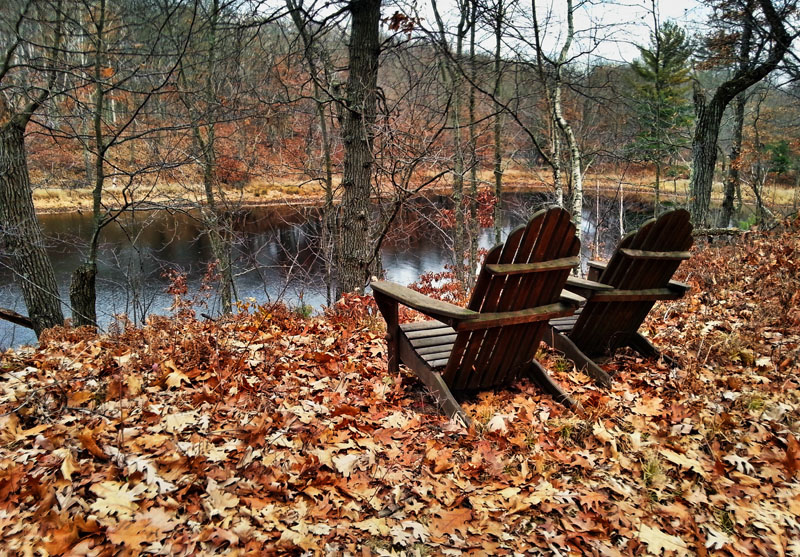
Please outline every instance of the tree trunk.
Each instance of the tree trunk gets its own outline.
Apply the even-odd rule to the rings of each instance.
[[[469,249],[468,266],[465,286],[470,291],[473,287],[475,282],[478,263],[478,242],[480,231],[480,224],[478,218],[478,169],[477,146],[476,101],[476,94],[475,83],[477,83],[476,40],[475,36],[477,12],[477,1],[472,1],[470,7],[470,37],[469,52],[470,86],[468,101],[469,119],[469,142],[470,170],[469,221]]]
[[[704,95],[697,84],[694,91],[695,108],[697,116],[695,132],[692,145],[693,167],[690,183],[690,200],[689,205],[693,223],[697,227],[707,227],[709,223],[710,202],[717,154],[717,144],[722,116],[727,105],[738,95],[764,78],[775,69],[791,46],[792,39],[786,29],[783,19],[777,12],[771,0],[757,0],[769,27],[770,44],[767,58],[757,65],[748,64],[745,68],[740,67],[732,77],[719,86],[711,100],[707,103]]]
[[[319,83],[320,76],[324,76],[328,82],[327,64],[322,60],[323,71],[319,71],[317,61],[319,54],[318,45],[315,41],[314,35],[310,35],[308,31],[308,22],[305,14],[294,0],[285,0],[290,14],[304,45],[304,56],[308,64],[314,87],[314,96],[320,133],[320,146],[323,157],[323,186],[325,194],[321,215],[320,249],[323,261],[326,291],[326,302],[328,306],[333,305],[333,280],[335,268],[335,259],[337,251],[336,244],[338,237],[336,230],[336,209],[334,201],[333,174],[330,134],[328,128],[325,90]]]
[[[498,0],[496,7],[497,11],[495,19],[494,85],[493,92],[496,113],[494,121],[494,167],[495,189],[494,225],[495,243],[501,243],[502,221],[501,223],[503,206],[502,199],[502,181],[503,177],[502,160],[502,130],[503,126],[502,115],[502,106],[499,101],[502,88],[502,61],[501,50],[503,34],[504,9],[502,0]]]
[[[376,110],[378,63],[380,50],[379,29],[381,0],[351,0],[349,7],[352,18],[349,51],[349,73],[346,88],[346,106],[343,112],[342,127],[342,136],[345,148],[341,220],[339,230],[341,240],[337,260],[338,273],[337,298],[344,293],[363,288],[368,281],[372,254],[370,239],[370,198],[373,163],[372,148]]]
[[[44,329],[63,324],[63,313],[54,272],[44,246],[43,237],[35,213],[27,166],[24,139],[24,128],[10,119],[4,102],[0,100],[0,170],[0,235],[4,249],[10,257],[16,279],[22,291],[30,320],[38,337]]]
[[[570,151],[570,167],[572,187],[572,206],[571,211],[573,221],[580,237],[582,228],[582,201],[583,203],[582,163],[580,149],[572,127],[563,116],[561,97],[562,86],[560,73],[560,67],[556,72],[556,82],[554,87],[553,102],[554,117],[559,129],[565,134],[567,141],[567,145]]]
[[[582,164],[580,148],[572,127],[563,115],[562,105],[563,69],[567,62],[567,58],[574,36],[574,9],[572,0],[567,0],[567,32],[564,43],[560,51],[558,59],[555,64],[554,81],[552,97],[553,118],[561,132],[565,135],[570,153],[570,171],[572,187],[572,203],[571,212],[579,237],[582,235],[582,205],[583,201]],[[557,182],[557,196],[560,188]],[[555,176],[557,181],[561,176]]]
[[[654,217],[657,218],[660,213],[660,195],[661,173],[661,161],[656,159],[655,163],[656,177],[655,175],[654,200]]]
[[[97,268],[96,264],[89,262],[85,262],[73,271],[70,284],[69,293],[73,322],[75,326],[96,326],[96,284]]]
[[[743,137],[743,132],[746,101],[746,97],[745,93],[741,93],[735,98],[734,117],[734,126],[732,142],[729,158],[730,162],[724,188],[724,197],[722,205],[722,209],[718,225],[721,227],[732,227],[734,224],[734,205],[736,193],[740,188],[740,161]]]
[[[106,46],[105,36],[106,0],[99,0],[97,7],[98,13],[95,25],[96,35],[96,53],[94,61],[94,94],[93,135],[95,152],[94,157],[93,216],[93,227],[87,257],[83,264],[73,271],[70,287],[70,302],[74,326],[97,326],[96,305],[97,256],[99,235],[103,219],[102,212],[102,196],[105,179],[105,156],[107,149],[104,137],[104,125],[103,114],[105,107],[105,85],[102,74],[106,67]]]
[[[696,122],[692,148],[693,164],[690,182],[690,198],[689,205],[694,225],[698,227],[707,227],[709,220],[710,203],[717,153],[716,148],[724,106],[714,97],[710,103],[706,104],[704,95],[696,89],[695,94],[695,100]]]

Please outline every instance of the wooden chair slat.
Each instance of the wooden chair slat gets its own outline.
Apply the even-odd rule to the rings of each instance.
[[[675,251],[671,252],[659,251],[648,251],[623,248],[618,251],[630,258],[640,260],[654,260],[681,261],[689,259],[691,256],[690,252],[686,251]]]
[[[452,334],[427,338],[409,339],[411,346],[416,349],[431,346],[435,346],[447,343],[452,343],[456,340],[457,334],[453,332]]]
[[[442,326],[437,328],[423,329],[415,330],[406,332],[406,337],[410,339],[424,338],[440,336],[450,334],[452,334],[454,330],[451,326]]]
[[[531,323],[526,326],[516,328],[507,335],[507,348],[499,354],[496,366],[500,375],[494,379],[500,382],[506,381],[524,364],[533,359],[547,327],[537,323]],[[539,306],[561,297],[561,292],[557,290],[557,285],[563,283],[569,275],[569,269],[560,269],[548,275],[548,280],[541,280],[535,283],[524,283],[530,277],[523,277],[518,289],[518,302],[525,306]],[[555,221],[553,233],[549,242],[542,242],[540,257],[547,259],[564,255],[577,257],[580,249],[580,243],[574,231],[574,227],[567,214],[561,213]]]
[[[416,350],[417,353],[423,356],[445,352],[449,355],[452,350],[453,342],[421,348]]]
[[[427,321],[416,322],[401,324],[400,327],[404,332],[409,332],[413,331],[433,329],[447,326],[446,324],[436,320],[431,320]]]
[[[454,388],[459,390],[479,388],[483,384],[482,377],[485,373],[486,366],[485,361],[493,346],[497,331],[493,329],[485,329],[471,333],[465,349],[464,357],[460,366],[461,372],[453,383]],[[498,262],[503,264],[514,263],[519,250],[523,253],[528,249],[523,240],[530,237],[530,229],[535,228],[538,232],[544,215],[539,215],[531,220],[527,226],[520,227],[511,232],[500,252]],[[469,308],[479,305],[481,313],[498,311],[498,302],[507,283],[510,279],[506,276],[493,276],[484,268],[480,272],[487,275],[489,279],[489,284],[485,294],[481,300],[477,300],[474,293]]]
[[[480,374],[475,374],[469,387],[474,388],[493,385],[498,383],[499,361],[505,354],[508,347],[509,336],[514,329],[502,328],[494,328],[487,332],[481,351],[477,359],[476,369],[486,370]],[[526,228],[519,248],[514,257],[513,263],[523,263],[541,261],[545,246],[553,236],[560,212],[549,212],[536,219],[532,219]],[[530,277],[523,275],[505,276],[504,288],[498,292],[494,311],[507,311],[515,307],[524,307],[517,304],[518,292],[527,285],[531,283]],[[541,280],[534,283],[539,284]]]
[[[570,257],[553,260],[529,263],[497,264],[485,266],[493,276],[547,272],[555,270],[570,270],[580,263],[580,257]]]

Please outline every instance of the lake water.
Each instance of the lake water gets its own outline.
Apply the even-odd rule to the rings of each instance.
[[[139,324],[150,313],[168,314],[171,298],[166,292],[169,280],[163,275],[172,268],[186,273],[191,291],[199,291],[211,254],[210,244],[199,223],[191,214],[147,211],[124,215],[119,222],[106,227],[102,233],[97,290],[97,312],[101,327],[106,327],[116,315],[125,314]],[[235,222],[236,294],[240,300],[254,299],[260,303],[281,300],[291,305],[308,304],[318,311],[326,302],[326,290],[321,260],[315,255],[320,222],[312,209],[255,208],[242,211]],[[452,259],[446,236],[439,227],[438,211],[448,203],[444,196],[435,196],[412,203],[399,217],[381,253],[387,279],[406,285],[415,281],[424,273],[441,271]],[[69,213],[40,216],[62,297],[67,300],[71,272],[81,263],[91,225],[89,214]],[[619,204],[616,199],[587,199],[584,213],[583,258],[605,255],[619,241]],[[503,234],[522,223],[547,200],[542,194],[509,194],[504,197]],[[6,259],[0,256],[0,306],[27,314],[20,292],[14,281]],[[0,348],[35,342],[33,332],[0,319]],[[650,209],[641,203],[625,207],[623,219],[626,231],[639,226],[650,214]],[[200,311],[214,316],[219,310],[219,303],[212,291]],[[480,238],[480,246],[486,248],[493,246],[493,229],[483,229]],[[599,238],[599,251],[594,239]],[[65,304],[65,317],[70,310]]]

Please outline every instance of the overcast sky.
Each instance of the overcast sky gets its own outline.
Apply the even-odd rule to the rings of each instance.
[[[586,63],[590,57],[606,59],[610,61],[630,62],[639,55],[636,45],[647,45],[653,25],[652,0],[621,0],[617,1],[595,0],[574,0],[579,7],[575,15],[576,43],[570,51],[573,56],[583,52],[592,53],[580,56],[580,62]],[[707,9],[697,0],[664,0],[655,2],[661,23],[671,19],[686,29],[690,37],[707,19]],[[563,34],[566,30],[566,0],[536,0],[540,27],[546,27],[544,38],[545,48],[554,53],[563,42]],[[532,42],[533,34],[530,18],[531,0],[521,0],[511,22],[521,35]],[[430,0],[398,0],[406,8],[408,1],[416,5],[417,13],[422,17],[424,27],[433,28],[435,24]],[[458,12],[456,0],[436,0],[443,18],[451,24],[451,31],[455,28]],[[494,38],[487,29],[477,40],[485,50],[490,51],[494,49]],[[519,42],[509,41],[505,54],[511,56],[513,49],[519,49]],[[391,10],[391,5],[386,6],[384,16]]]

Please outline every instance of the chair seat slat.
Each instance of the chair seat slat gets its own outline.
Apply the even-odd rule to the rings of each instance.
[[[427,329],[423,329],[408,331],[404,331],[409,339],[426,338],[440,336],[454,333],[452,327],[446,326],[442,326],[435,328]]]

